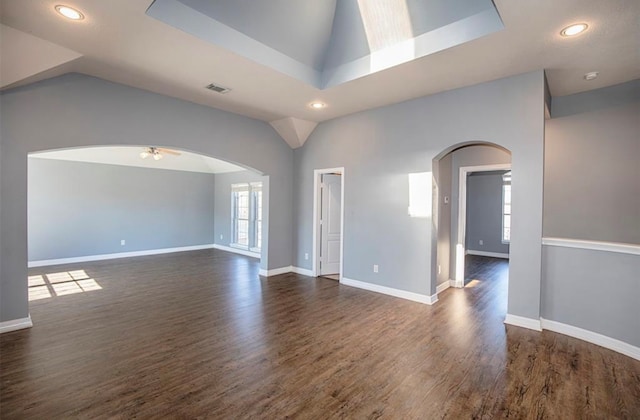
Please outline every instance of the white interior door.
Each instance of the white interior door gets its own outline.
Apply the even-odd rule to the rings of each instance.
[[[320,275],[338,274],[340,270],[341,217],[341,175],[323,174],[321,179],[320,200],[321,198],[320,213]]]

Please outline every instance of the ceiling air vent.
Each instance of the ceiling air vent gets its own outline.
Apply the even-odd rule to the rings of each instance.
[[[231,89],[216,85],[212,83],[206,86],[206,89],[208,89],[221,94],[224,94],[230,91]]]

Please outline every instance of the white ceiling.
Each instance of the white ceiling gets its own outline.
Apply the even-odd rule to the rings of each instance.
[[[0,5],[0,22],[10,27],[80,54],[80,58],[65,61],[35,75],[29,64],[15,63],[16,67],[24,66],[23,78],[4,87],[11,87],[73,71],[90,75],[271,122],[287,118],[319,122],[360,111],[438,92],[539,69],[546,69],[552,95],[560,96],[620,83],[640,77],[640,2],[636,0],[494,0],[505,29],[466,43],[324,90],[174,28],[145,14],[152,0],[72,0],[63,2],[79,9],[87,16],[83,21],[74,22],[63,19],[53,10],[58,0],[1,0]],[[586,22],[591,26],[586,33],[571,39],[560,38],[559,30],[573,22]],[[22,57],[22,61],[39,54],[39,48],[23,48],[16,54],[13,46],[2,43],[2,57]],[[231,88],[231,92],[221,95],[203,88],[212,82]],[[583,73],[599,70],[601,76],[589,83],[583,79]],[[324,101],[328,106],[321,110],[311,110],[307,104],[316,100]],[[287,10],[280,11],[291,19],[298,19]],[[270,0],[276,6],[283,1]]]
[[[95,147],[70,149],[33,153],[28,156],[36,158],[60,160],[129,166],[157,169],[163,169],[214,174],[221,173],[243,171],[245,168],[220,160],[202,155],[179,150],[180,156],[163,153],[163,158],[157,161],[149,157],[142,159],[139,155],[146,147]]]

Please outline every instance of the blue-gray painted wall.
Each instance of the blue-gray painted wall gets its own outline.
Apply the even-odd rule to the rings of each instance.
[[[202,173],[35,158],[31,157],[28,166],[28,241],[29,261],[35,261],[211,244],[214,238],[214,175]],[[125,245],[121,246],[121,240],[125,240]]]
[[[502,242],[502,195],[503,181],[502,176],[505,171],[499,172],[478,172],[469,174],[467,181],[467,206],[465,230],[466,250],[505,254],[509,254],[509,244]]]
[[[545,171],[544,236],[593,241],[600,241],[640,245],[640,81],[631,82],[552,100],[552,119],[547,121],[545,140]],[[640,256],[600,250],[576,249],[545,245],[543,254],[542,303],[541,314],[543,318],[595,332],[640,347],[640,335],[638,302],[640,298]]]
[[[532,318],[539,317],[540,276],[541,264],[544,103],[544,78],[542,72],[533,72],[350,115],[320,124],[301,148],[295,150],[295,168],[296,180],[294,196],[295,229],[298,233],[294,243],[294,265],[311,270],[311,260],[304,260],[304,253],[312,253],[313,169],[344,167],[345,196],[344,239],[344,277],[425,295],[434,295],[437,279],[436,264],[431,262],[432,251],[437,245],[437,240],[432,240],[432,219],[412,218],[408,216],[408,173],[431,172],[433,158],[468,143],[483,141],[500,145],[512,151],[514,207],[522,216],[514,221],[514,236],[512,240],[509,297],[509,313]],[[373,264],[380,265],[378,274],[372,271]]]
[[[0,223],[1,246],[0,255],[0,321],[20,319],[28,316],[28,308],[26,279],[27,275],[27,155],[32,152],[74,147],[117,145],[154,145],[195,152],[229,161],[265,174],[264,191],[265,196],[263,217],[266,221],[262,232],[268,245],[262,249],[261,267],[268,270],[291,265],[292,218],[291,205],[293,152],[269,124],[265,122],[79,74],[68,74],[64,76],[3,92],[0,96],[2,113],[0,132],[2,144],[0,190],[2,208]]]

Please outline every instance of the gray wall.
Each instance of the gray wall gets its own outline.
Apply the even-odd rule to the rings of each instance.
[[[554,110],[562,116],[548,121],[546,125],[545,148],[544,236],[640,244],[640,83],[633,82],[624,85],[625,89],[616,86],[570,97],[554,98]],[[620,91],[636,93],[635,102],[624,103],[618,98]],[[589,105],[585,112],[572,114],[585,109],[585,103]]]
[[[214,243],[220,245],[229,246],[232,237],[231,232],[231,185],[235,183],[244,183],[264,181],[261,175],[251,171],[236,172],[216,174],[215,181],[215,219],[214,223],[215,229],[215,239]]]
[[[544,111],[544,76],[539,71],[430,96],[355,114],[320,124],[301,148],[295,150],[295,225],[298,235],[295,245],[294,265],[311,270],[311,261],[304,260],[304,254],[312,250],[312,225],[313,169],[345,166],[344,277],[427,295],[435,294],[437,270],[430,257],[438,236],[431,219],[410,218],[407,214],[409,172],[432,172],[432,160],[464,144],[481,141],[499,144],[513,152],[514,211],[522,216],[514,222],[511,255],[509,298],[509,313],[532,318],[539,318],[541,254]],[[372,273],[373,264],[379,264],[380,273]]]
[[[504,254],[508,254],[510,245],[502,243],[502,199],[503,175],[506,171],[496,172],[476,172],[469,175],[467,181],[467,205],[465,246],[467,250],[471,250]],[[479,241],[483,241],[482,246]]]
[[[292,151],[267,122],[260,121],[79,74],[69,74],[64,76],[3,92],[0,96],[3,119],[1,129],[2,153],[1,176],[0,180],[2,245],[0,260],[0,322],[28,317],[27,285],[25,280],[27,276],[27,153],[62,148],[106,145],[153,145],[191,151],[233,162],[267,175],[263,216],[267,221],[264,227],[265,242],[269,245],[262,250],[261,267],[271,269],[290,265],[292,252]]]
[[[437,246],[435,260],[434,264],[437,264],[437,285],[450,281],[450,254],[452,238],[451,233],[452,214],[451,209],[452,187],[452,167],[453,153],[450,153],[439,160],[434,160],[433,164],[434,184],[434,193],[432,199],[434,203],[437,203],[437,211],[434,209],[434,226],[437,226]],[[445,204],[445,197],[449,199]]]
[[[546,319],[556,321],[581,328],[623,341],[632,345],[640,347],[640,329],[638,323],[638,302],[640,302],[640,256],[592,250],[544,246],[544,257],[542,307],[542,317]]]
[[[28,163],[28,249],[29,261],[34,261],[167,248],[209,244],[213,244],[214,232],[214,175],[210,174],[46,159],[30,157]],[[120,245],[121,238],[125,240],[125,246]]]
[[[634,81],[620,85],[555,99],[552,103],[552,119],[546,122],[545,151],[544,236],[571,239],[640,244],[640,119],[640,82]],[[640,331],[637,320],[640,297],[640,256],[599,250],[576,249],[545,245],[543,256],[542,317],[605,335],[640,347]]]

